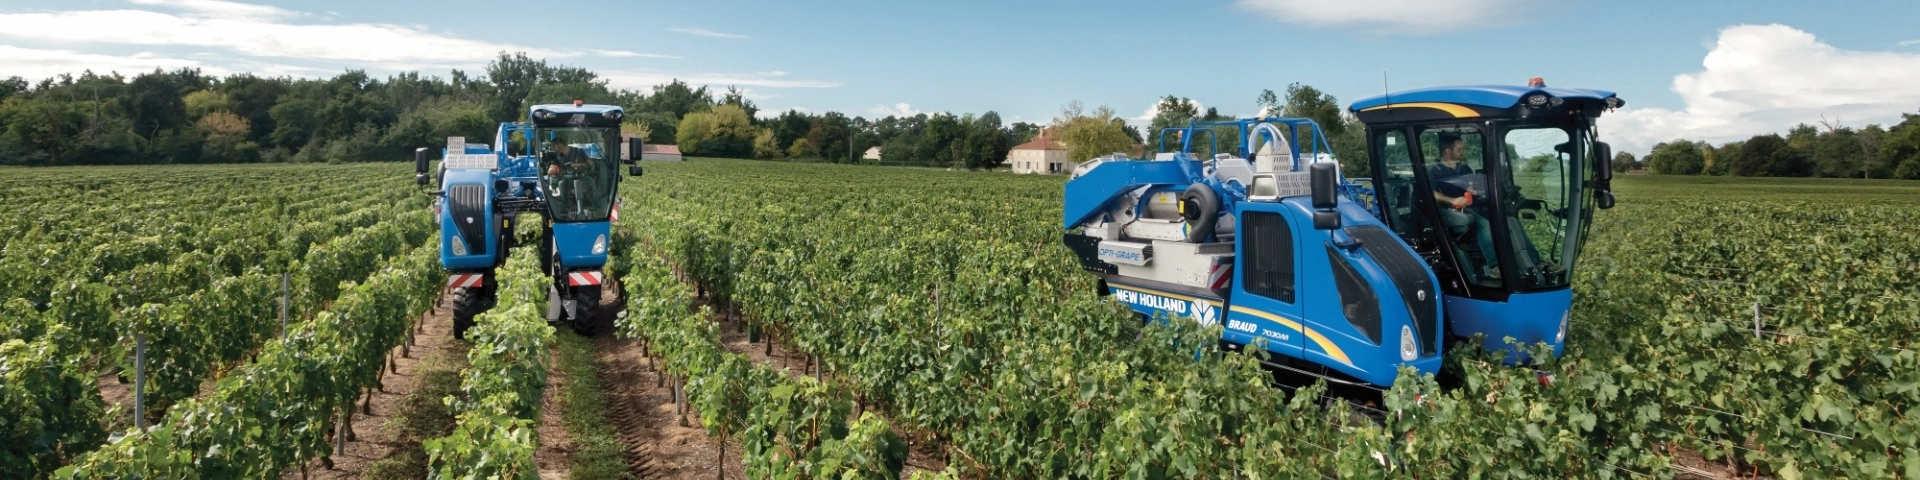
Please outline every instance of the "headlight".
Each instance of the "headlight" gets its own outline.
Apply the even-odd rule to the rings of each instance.
[[[1417,342],[1410,327],[1403,324],[1401,333],[1400,350],[1400,355],[1403,361],[1413,361],[1417,355]]]
[[[1558,331],[1555,337],[1555,343],[1563,343],[1565,339],[1568,330],[1570,318],[1570,310],[1562,316],[1563,318],[1559,325]]]
[[[1619,108],[1623,105],[1623,101],[1616,97],[1609,97],[1605,99],[1606,106],[1610,109],[1615,109]]]
[[[468,254],[468,252],[464,244],[465,242],[458,235],[451,237],[451,251],[456,256],[464,256]]]
[[[532,117],[536,119],[544,120],[552,118],[553,116],[552,112],[545,110],[537,110],[533,112]]]
[[[604,116],[608,119],[614,121],[620,121],[624,114],[620,111],[609,111]]]
[[[1526,101],[1529,106],[1537,108],[1546,106],[1549,101],[1549,96],[1543,93],[1537,93],[1527,97]]]
[[[606,235],[598,235],[593,243],[591,253],[596,255],[605,254],[607,251]]]

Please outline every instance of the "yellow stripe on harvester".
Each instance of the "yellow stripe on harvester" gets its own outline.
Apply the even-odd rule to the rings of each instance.
[[[1297,322],[1269,313],[1240,306],[1233,306],[1231,311],[1244,313],[1278,323],[1284,326],[1301,332],[1326,352],[1329,357],[1346,365],[1357,368],[1343,351],[1329,339],[1320,333]]]
[[[1472,108],[1457,104],[1433,102],[1416,102],[1384,105],[1363,109],[1362,112],[1367,112],[1395,108],[1425,108],[1441,110],[1456,118],[1472,118],[1480,115]]]

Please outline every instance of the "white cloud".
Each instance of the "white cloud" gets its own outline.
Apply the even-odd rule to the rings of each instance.
[[[869,110],[879,117],[892,116],[903,117],[911,117],[925,112],[912,108],[908,103],[898,103],[891,105],[878,105]]]
[[[242,71],[274,76],[323,77],[338,73],[343,68],[360,68],[372,71],[424,71],[453,68],[470,69],[490,61],[503,51],[525,52],[532,58],[574,58],[590,56],[621,58],[681,59],[677,56],[624,50],[578,50],[545,48],[472,39],[415,26],[364,23],[326,24],[317,15],[269,6],[218,0],[127,0],[140,8],[14,13],[0,13],[0,43],[0,63],[8,74],[37,79],[82,71],[136,73],[155,69],[198,68],[213,76]],[[786,71],[714,72],[679,72],[644,69],[594,69],[615,88],[645,88],[677,79],[722,90],[727,86],[774,88],[833,88],[843,85],[836,81],[792,78]],[[146,51],[130,55],[100,53],[103,47],[119,52]],[[755,93],[752,97],[766,100],[777,96]],[[42,49],[45,43],[59,49]]]
[[[1235,5],[1241,9],[1260,13],[1284,22],[1320,27],[1355,27],[1376,34],[1425,34],[1509,25],[1516,19],[1523,19],[1541,0],[1236,0]]]
[[[674,28],[669,31],[679,33],[700,36],[715,38],[730,39],[747,39],[751,37],[743,35],[719,32],[700,28],[686,27]]]
[[[270,6],[215,0],[128,0],[132,3],[176,12],[131,9],[16,13],[0,13],[0,37],[60,44],[111,44],[150,47],[194,47],[214,49],[246,56],[314,61],[349,62],[355,67],[400,70],[465,67],[489,61],[502,51],[522,51],[534,58],[566,58],[592,56],[676,59],[676,56],[618,50],[560,50],[470,39],[429,31],[426,27],[368,23],[320,24],[296,21],[313,15]]]
[[[1796,124],[1818,122],[1823,116],[1856,127],[1872,123],[1898,122],[1900,115],[1920,107],[1920,66],[1920,54],[1841,50],[1818,40],[1813,34],[1778,24],[1732,26],[1721,31],[1717,43],[1702,61],[1704,70],[1675,76],[1671,87],[1685,103],[1684,109],[1631,108],[1633,98],[1623,95],[1631,107],[1601,120],[1602,132],[1619,150],[1643,153],[1656,143],[1678,139],[1706,140],[1718,143],[1748,138],[1753,135],[1782,132]]]
[[[490,59],[502,51],[524,51],[534,58],[580,56],[580,52],[545,49],[452,37],[403,26],[383,24],[288,24],[265,17],[267,10],[239,9],[239,13],[194,11],[181,15],[139,10],[119,10],[0,14],[0,36],[47,42],[90,43],[153,46],[185,46],[224,49],[247,56],[347,61],[374,66],[391,66],[412,69],[425,65],[466,65]],[[203,1],[194,3],[227,3]]]
[[[0,64],[8,65],[5,75],[16,75],[33,82],[63,74],[77,74],[89,70],[102,75],[117,72],[131,76],[156,69],[171,70],[182,68],[200,68],[205,73],[216,75],[226,74],[226,70],[194,60],[170,58],[144,53],[127,56],[117,56],[90,54],[64,50],[48,50],[24,48],[0,44]]]
[[[1915,39],[1917,40],[1912,40],[1902,41],[1898,43],[1901,46],[1909,46],[1920,45],[1920,39]]]
[[[678,73],[647,70],[605,70],[596,72],[613,87],[636,89],[664,84],[676,79],[695,86],[705,85],[723,92],[726,86],[784,88],[833,88],[841,86],[839,81],[788,79],[785,71],[734,73]]]
[[[620,50],[592,50],[593,55],[609,57],[634,57],[645,58],[668,59],[681,59],[685,57],[667,55],[635,52]]]
[[[204,16],[225,18],[280,19],[303,16],[303,13],[272,6],[242,3],[219,0],[128,0],[131,4],[168,7],[191,12]]]

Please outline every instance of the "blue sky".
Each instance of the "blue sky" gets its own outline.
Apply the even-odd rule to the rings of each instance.
[[[248,71],[273,75],[330,76],[350,67],[381,74],[410,70],[444,76],[452,67],[479,73],[496,51],[516,50],[601,72],[617,87],[641,88],[677,77],[715,86],[740,85],[765,110],[839,111],[872,118],[890,113],[998,111],[1008,121],[1044,122],[1069,100],[1112,107],[1125,117],[1144,117],[1159,96],[1180,95],[1230,114],[1251,115],[1260,89],[1282,90],[1293,81],[1313,85],[1347,102],[1381,92],[1383,71],[1393,89],[1453,84],[1518,83],[1539,75],[1552,85],[1610,89],[1629,101],[1629,109],[1603,120],[1603,133],[1630,152],[1676,137],[1727,141],[1826,118],[1848,125],[1890,122],[1920,107],[1920,2],[1699,2],[1519,0],[1233,0],[1170,2],[712,1],[448,2],[149,0],[11,0],[0,6],[0,75],[39,77],[87,68],[128,72],[193,65],[214,73]]]

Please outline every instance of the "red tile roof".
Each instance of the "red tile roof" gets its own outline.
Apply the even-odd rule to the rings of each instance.
[[[1052,138],[1049,134],[1049,129],[1042,129],[1040,133],[1032,140],[1014,147],[1010,150],[1067,150],[1065,144]]]

